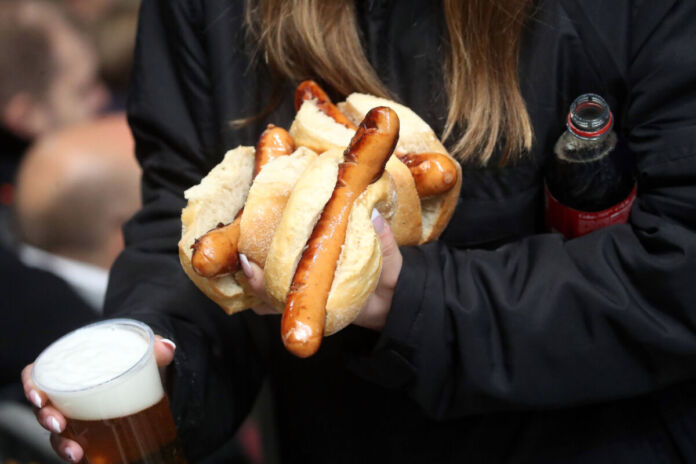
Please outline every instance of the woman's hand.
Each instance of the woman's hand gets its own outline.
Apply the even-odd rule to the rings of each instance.
[[[64,438],[59,434],[66,428],[66,419],[58,410],[51,406],[46,395],[35,386],[31,378],[33,364],[29,364],[22,371],[21,375],[25,396],[36,408],[36,416],[39,424],[51,433],[50,441],[53,448],[60,457],[70,462],[79,462],[83,456],[83,450],[77,442]],[[176,345],[171,341],[156,335],[154,350],[157,365],[162,369],[172,362]]]
[[[381,215],[377,214],[373,218],[373,224],[380,239],[383,256],[383,266],[378,285],[353,323],[357,325],[375,330],[381,330],[384,326],[390,309],[394,291],[402,265],[403,259],[389,226]],[[240,260],[243,270],[249,281],[249,285],[255,293],[264,303],[252,308],[258,315],[278,314],[277,310],[270,304],[270,300],[263,287],[263,270],[253,262],[249,262],[245,255],[240,255]]]
[[[389,226],[382,216],[378,214],[373,218],[373,223],[380,240],[383,259],[382,271],[376,288],[353,323],[359,326],[379,331],[383,329],[390,310],[395,289],[403,262],[403,258]]]

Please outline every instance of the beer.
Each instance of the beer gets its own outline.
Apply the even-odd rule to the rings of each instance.
[[[66,335],[44,350],[34,365],[33,376],[35,384],[47,394],[52,404],[63,413],[68,423],[62,435],[76,441],[83,447],[85,463],[182,463],[186,461],[177,439],[175,426],[169,408],[168,401],[161,384],[153,352],[154,337],[149,327],[136,321],[117,319],[93,324]]]
[[[96,420],[84,420],[70,419],[63,435],[78,442],[83,448],[91,450],[88,462],[123,462],[168,463],[185,462],[179,448],[176,433],[169,409],[168,399],[164,395],[161,400],[154,405],[132,415],[110,419]]]

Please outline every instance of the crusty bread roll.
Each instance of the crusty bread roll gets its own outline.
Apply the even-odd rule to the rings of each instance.
[[[309,100],[304,102],[298,111],[296,116],[290,128],[289,132],[295,142],[296,146],[305,146],[318,153],[322,153],[325,151],[333,148],[344,149],[348,146],[355,131],[335,122],[332,118],[320,110],[313,101]]]
[[[226,224],[232,221],[243,206],[240,228],[239,251],[262,267],[276,226],[280,220],[285,203],[300,175],[317,155],[313,151],[301,147],[289,156],[283,156],[269,162],[251,183],[255,151],[253,147],[239,147],[228,152],[223,159],[200,183],[184,192],[189,205],[182,211],[182,237],[179,243],[179,255],[182,266],[195,285],[230,314],[246,309],[261,302],[249,290],[243,271],[212,278],[201,277],[193,269],[191,263],[191,245],[200,237],[220,223]]]
[[[369,110],[377,106],[387,106],[393,109],[399,117],[401,128],[398,142],[394,154],[435,152],[449,154],[428,124],[424,121],[410,108],[390,100],[362,93],[351,93],[345,101],[337,105],[347,117],[353,121],[360,121]]]
[[[242,146],[227,152],[222,162],[216,166],[203,178],[199,184],[190,188],[183,193],[189,204],[182,210],[182,236],[178,245],[180,261],[185,272],[198,288],[230,314],[252,306],[260,302],[252,293],[245,293],[243,287],[244,276],[243,272],[212,278],[206,278],[199,275],[193,270],[191,263],[192,251],[191,247],[196,239],[200,237],[220,223],[226,224],[232,222],[240,209],[244,206],[251,183],[255,151],[253,147]]]
[[[398,114],[401,125],[399,140],[395,149],[395,155],[413,153],[440,153],[452,158],[427,123],[408,107],[389,100],[361,93],[353,93],[342,103],[337,106],[353,121],[360,121],[369,110],[376,106],[389,106]],[[455,209],[461,187],[461,166],[455,159],[454,164],[457,170],[457,179],[455,185],[445,193],[437,196],[421,200],[422,231],[419,243],[426,243],[437,239],[448,223]]]
[[[265,264],[267,253],[277,225],[280,221],[287,200],[297,180],[310,163],[317,157],[316,153],[306,147],[300,147],[292,155],[279,157],[267,164],[260,172],[254,180],[249,192],[241,219],[240,234],[238,245],[239,252],[244,254],[251,260],[263,268]]]
[[[324,334],[329,335],[338,331],[353,321],[378,282],[382,263],[382,257],[379,239],[371,223],[372,209],[378,206],[388,218],[394,206],[393,184],[387,172],[379,180],[370,185],[356,201],[350,215],[345,241],[334,277],[326,308],[327,314]],[[275,306],[281,311],[285,304],[285,299],[299,260],[311,233],[323,209],[333,192],[338,174],[339,163],[343,161],[343,150],[331,149],[316,158],[303,173],[293,189],[275,233],[267,256],[264,275],[264,285]]]
[[[387,164],[386,169],[392,176],[398,201],[394,200],[395,208],[389,222],[396,241],[400,245],[415,245],[420,243],[422,232],[421,205],[415,188],[415,184],[408,168],[396,156],[391,156]],[[355,131],[347,128],[321,111],[313,100],[305,100],[301,106],[291,127],[290,132],[296,140],[301,140],[318,153],[333,149],[344,149],[348,146]]]
[[[416,245],[420,243],[423,229],[422,224],[421,203],[415,186],[415,182],[408,167],[400,160],[392,154],[386,166],[386,170],[392,177],[395,187],[394,191],[396,197],[394,200],[395,206],[393,214],[389,220],[389,224],[397,244],[402,246],[409,245]]]
[[[454,162],[458,176],[455,184],[447,193],[420,200],[415,189],[415,184],[409,170],[396,156],[392,156],[387,166],[387,171],[393,176],[398,202],[390,225],[398,245],[412,245],[425,243],[436,239],[448,223],[454,211],[461,186],[461,168],[458,162]],[[395,155],[411,153],[440,153],[452,158],[427,123],[408,107],[389,100],[365,94],[353,93],[345,101],[336,105],[357,125],[369,110],[377,106],[387,106],[395,110],[401,123],[399,139],[395,151]],[[321,111],[312,100],[307,100],[302,105],[289,132],[319,153],[332,148],[344,148],[349,144],[353,131],[338,123]]]

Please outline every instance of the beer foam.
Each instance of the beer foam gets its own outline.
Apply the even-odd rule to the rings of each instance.
[[[41,389],[45,391],[54,405],[67,416],[75,419],[94,420],[118,417],[134,413],[153,405],[162,398],[163,392],[157,367],[150,346],[148,333],[136,326],[114,321],[109,321],[80,329],[58,340],[43,352],[34,365],[34,380]]]

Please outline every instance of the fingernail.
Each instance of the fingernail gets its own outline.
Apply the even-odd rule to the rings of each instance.
[[[56,433],[61,433],[61,429],[59,423],[55,417],[51,416],[49,419],[49,426],[52,431]]]
[[[375,230],[378,235],[382,233],[384,231],[385,227],[385,221],[383,217],[378,213],[375,217],[373,214],[372,222]]]
[[[172,340],[164,338],[163,337],[160,341],[170,347],[172,351],[176,350],[176,345]]]
[[[76,460],[74,454],[70,448],[68,447],[67,446],[64,450],[64,453],[71,462],[76,462]]]
[[[373,208],[372,211],[371,216],[371,220],[375,221],[374,220],[375,218],[380,215],[379,210],[378,212],[377,208]]]
[[[245,254],[240,253],[239,256],[242,267],[242,269],[247,278],[251,278],[253,275],[253,273],[248,260]]]
[[[40,396],[37,391],[33,390],[31,390],[29,395],[32,402],[37,408],[41,408],[42,406],[42,400]]]

